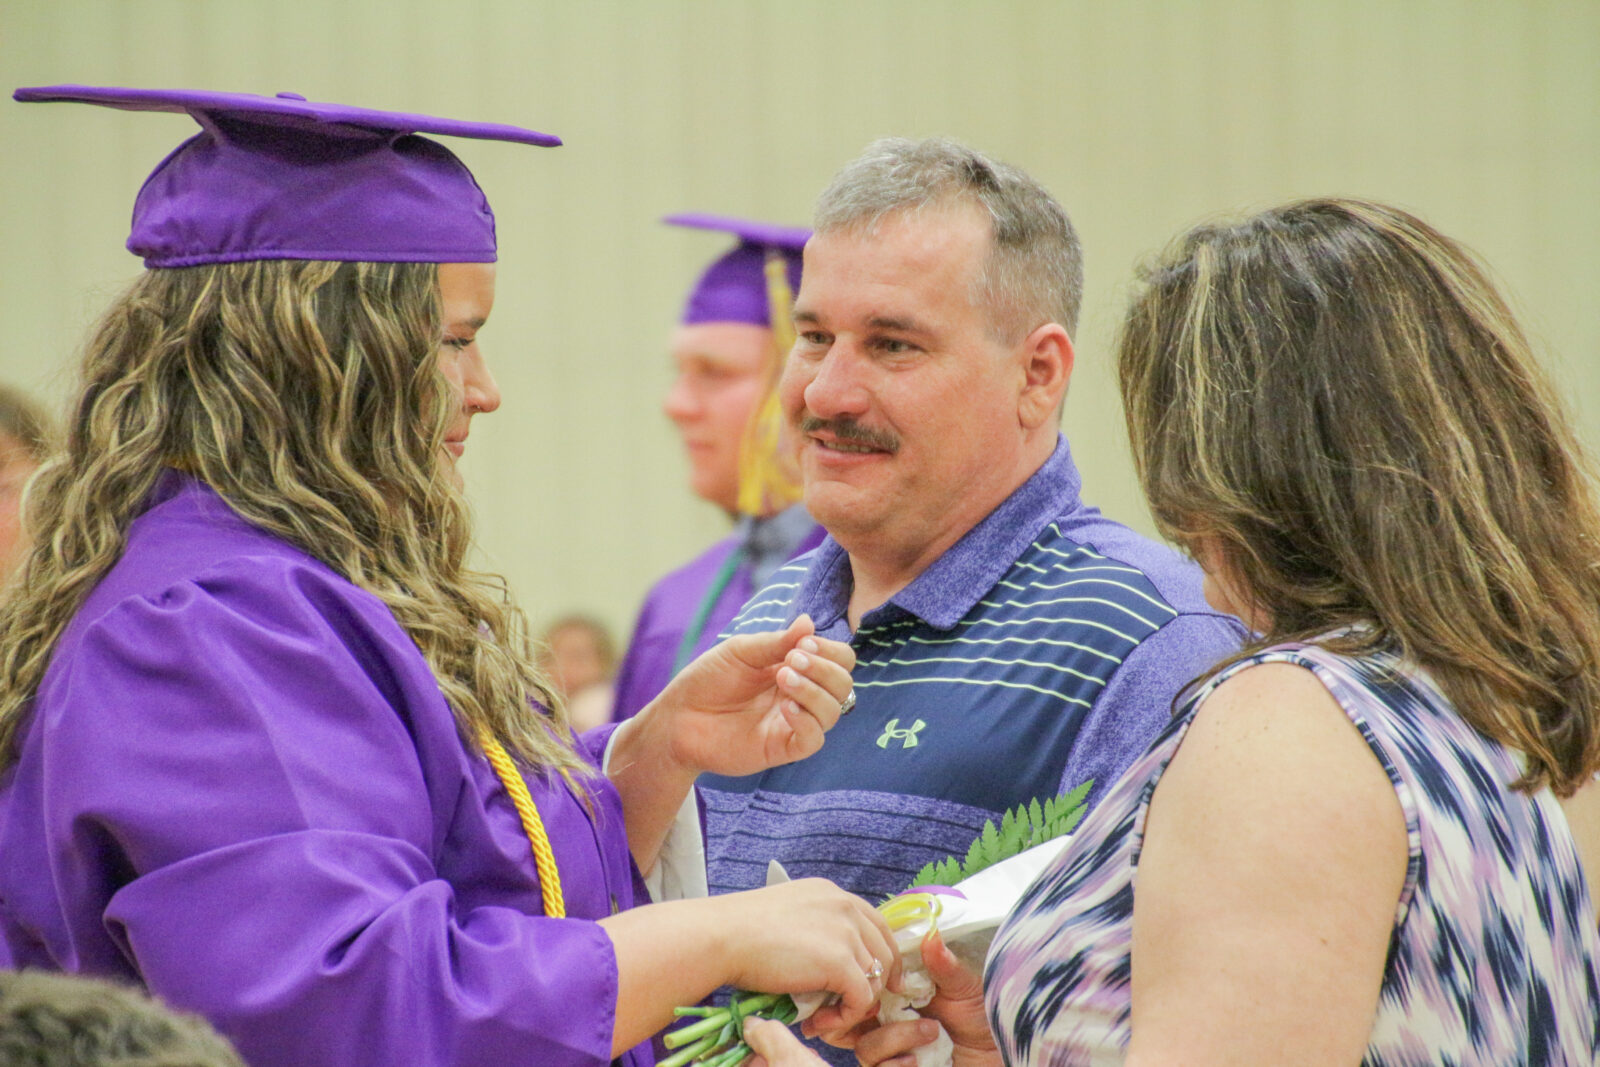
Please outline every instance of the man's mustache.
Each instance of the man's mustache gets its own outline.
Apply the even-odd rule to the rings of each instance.
[[[808,435],[817,431],[827,431],[838,443],[866,447],[893,453],[898,452],[901,443],[899,437],[891,432],[863,425],[848,417],[833,419],[824,419],[811,415],[803,415],[798,425],[802,434]]]

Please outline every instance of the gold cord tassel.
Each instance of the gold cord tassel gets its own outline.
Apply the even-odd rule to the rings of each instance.
[[[785,360],[796,339],[792,310],[794,294],[788,283],[785,258],[779,253],[769,250],[765,263],[769,310],[774,349],[764,398],[746,429],[740,448],[738,509],[741,513],[760,517],[781,510],[800,500],[803,489],[781,455],[784,428],[782,410],[777,388]]]
[[[539,879],[544,911],[548,917],[564,918],[566,914],[561,884],[553,852],[541,817],[521,774],[500,742],[486,730],[481,730],[479,736],[485,755],[510,796],[530,843]]]

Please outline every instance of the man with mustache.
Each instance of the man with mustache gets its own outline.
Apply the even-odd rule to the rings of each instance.
[[[1079,242],[1063,209],[1029,176],[950,141],[883,140],[843,169],[820,199],[794,313],[797,336],[779,387],[784,415],[798,443],[806,507],[830,535],[816,550],[779,570],[728,629],[729,634],[774,629],[804,611],[824,634],[854,644],[856,705],[817,755],[747,778],[703,777],[711,888],[722,893],[762,884],[769,859],[778,858],[793,876],[821,875],[871,899],[901,890],[925,863],[965,851],[987,820],[1021,803],[1094,780],[1091,801],[1099,797],[1167,722],[1176,691],[1206,667],[1239,647],[1239,622],[1206,606],[1199,569],[1175,552],[1141,537],[1080,501],[1080,477],[1057,425],[1070,373],[1082,275]]]

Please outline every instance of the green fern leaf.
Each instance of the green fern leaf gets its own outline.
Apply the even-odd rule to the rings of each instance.
[[[982,840],[981,836],[972,842],[961,865],[963,873],[966,877],[983,867],[983,851]]]
[[[929,885],[953,885],[993,865],[1069,832],[1076,827],[1084,813],[1084,801],[1093,783],[1086,782],[1060,797],[1037,798],[1004,813],[998,827],[993,820],[988,821],[961,861],[952,856],[923,868],[909,888],[918,888]]]
[[[1059,798],[1059,805],[1061,809],[1066,810],[1081,806],[1085,800],[1093,784],[1092,780],[1082,783]]]
[[[979,839],[982,844],[981,851],[985,867],[990,866],[1002,859],[999,835],[995,828],[993,821],[987,821]]]

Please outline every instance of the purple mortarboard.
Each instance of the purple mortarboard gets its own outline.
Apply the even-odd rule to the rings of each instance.
[[[705,214],[677,214],[662,219],[668,224],[730,233],[738,236],[740,244],[711,264],[698,280],[687,301],[682,320],[684,325],[714,322],[735,322],[771,327],[768,281],[764,265],[769,252],[783,256],[790,289],[797,292],[800,283],[803,246],[812,234],[808,229]]]
[[[162,160],[136,197],[128,246],[150,269],[272,259],[392,262],[495,262],[495,219],[482,191],[464,164],[443,145],[416,134],[429,133],[549,146],[561,144],[557,137],[520,128],[311,102],[288,92],[277,96],[181,90],[151,90],[67,85],[18,89],[13,97],[20,102],[79,102],[128,110],[190,113],[203,129]]]

